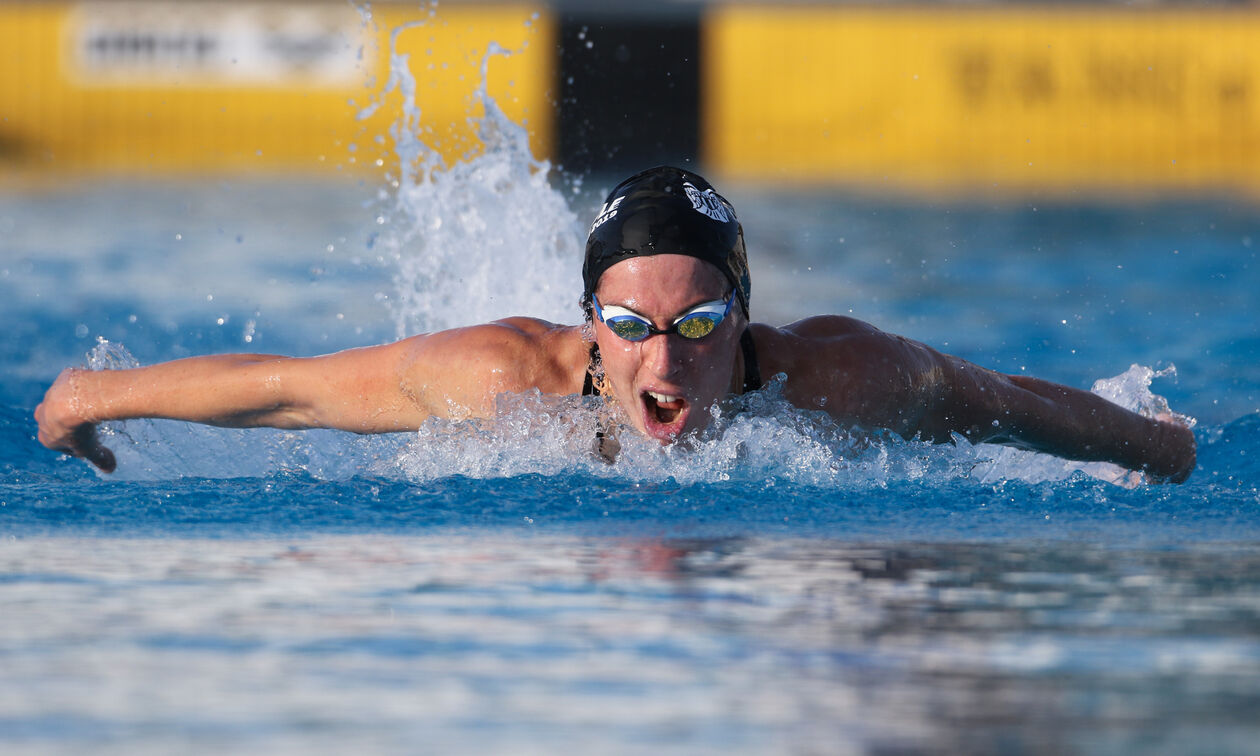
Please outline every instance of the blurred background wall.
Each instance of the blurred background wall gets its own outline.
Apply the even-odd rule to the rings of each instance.
[[[1260,7],[1254,5],[972,4],[875,5],[756,2],[647,2],[591,8],[584,4],[415,3],[132,1],[0,2],[0,171],[8,180],[35,181],[88,172],[130,175],[243,172],[331,174],[389,169],[404,81],[390,80],[389,52],[407,56],[425,137],[450,161],[475,149],[480,67],[491,41],[513,53],[490,61],[487,89],[509,116],[528,127],[534,152],[573,172],[615,172],[661,162],[690,162],[725,178],[784,184],[845,186],[894,192],[1006,197],[1039,193],[1134,194],[1210,191],[1256,196],[1260,180]]]

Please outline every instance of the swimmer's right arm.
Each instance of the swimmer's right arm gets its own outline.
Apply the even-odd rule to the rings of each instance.
[[[411,337],[399,342],[308,358],[245,354],[193,357],[136,369],[91,371],[71,368],[61,373],[35,411],[39,441],[46,447],[82,457],[108,472],[117,465],[112,453],[100,442],[95,425],[105,421],[150,418],[173,419],[225,427],[332,428],[359,433],[379,433],[414,430],[429,416],[484,415],[492,410],[493,397],[503,391],[521,390],[520,372],[510,366],[524,364],[519,341],[495,325]]]
[[[227,425],[232,412],[222,402],[239,392],[241,369],[249,365],[287,359],[276,355],[224,355],[192,358],[137,369],[92,371],[75,368],[63,369],[33,413],[38,425],[38,440],[46,447],[86,459],[108,473],[117,466],[112,452],[100,442],[95,426],[100,422],[145,417],[179,419]],[[243,397],[237,396],[232,403],[239,409],[246,405]]]

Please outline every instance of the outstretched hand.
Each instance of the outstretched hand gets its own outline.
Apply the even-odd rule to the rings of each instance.
[[[1183,483],[1195,468],[1197,460],[1196,443],[1193,432],[1185,419],[1172,413],[1160,413],[1155,416],[1161,436],[1159,446],[1160,458],[1157,464],[1153,464],[1148,474],[1152,482],[1162,482]]]
[[[62,372],[46,393],[43,401],[35,408],[34,417],[38,424],[38,441],[48,448],[86,459],[106,473],[111,472],[116,468],[116,461],[112,452],[100,442],[94,421],[84,416],[78,404],[74,386],[76,369],[67,369]]]

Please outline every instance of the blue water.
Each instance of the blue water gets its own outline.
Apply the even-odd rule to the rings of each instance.
[[[1260,323],[1259,214],[1246,205],[1210,199],[1124,204],[937,204],[731,186],[754,263],[753,315],[775,323],[818,312],[845,312],[988,366],[1086,387],[1139,365],[1177,370],[1149,388],[1198,421],[1199,467],[1186,485],[1123,488],[1054,461],[989,447],[935,447],[880,438],[859,441],[767,403],[688,453],[633,449],[613,468],[573,453],[587,438],[543,422],[535,397],[506,407],[502,427],[435,424],[419,433],[368,439],[332,432],[235,431],[136,421],[111,431],[121,468],[111,477],[36,445],[31,410],[61,367],[127,350],[140,363],[229,350],[313,354],[392,339],[401,323],[466,317],[458,301],[419,313],[399,311],[408,286],[446,297],[461,287],[398,274],[417,256],[439,254],[398,242],[411,219],[384,209],[373,185],[234,181],[217,183],[83,184],[0,194],[0,366],[0,751],[22,753],[398,752],[799,753],[931,752],[1250,753],[1260,728]],[[508,295],[576,313],[576,261],[559,262],[573,277],[549,293],[532,284]],[[556,186],[581,218],[612,178]]]

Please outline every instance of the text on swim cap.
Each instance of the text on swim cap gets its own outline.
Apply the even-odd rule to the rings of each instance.
[[[597,228],[609,220],[615,217],[618,207],[624,199],[624,195],[617,197],[611,201],[603,204],[592,225],[589,233],[593,233]]]

